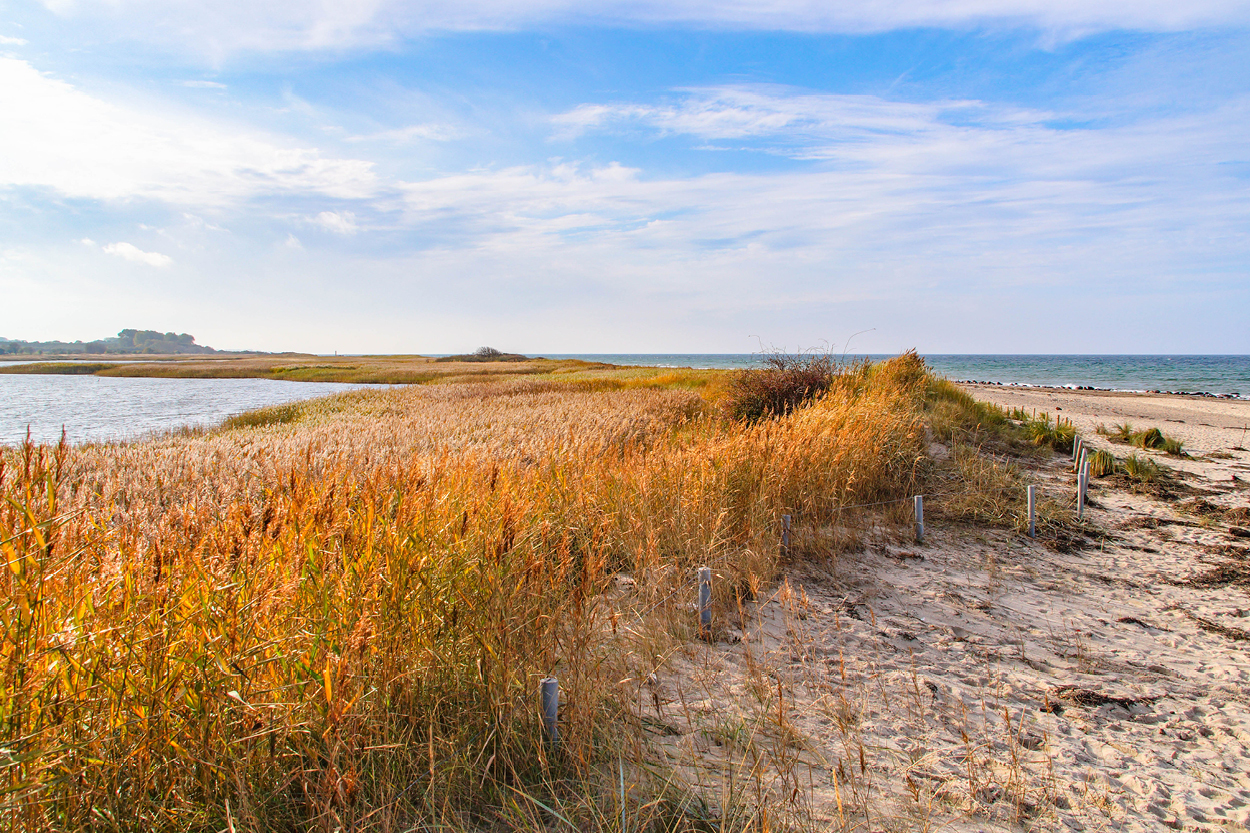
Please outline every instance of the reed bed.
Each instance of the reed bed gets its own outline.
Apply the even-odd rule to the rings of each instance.
[[[850,371],[810,406],[750,425],[727,421],[692,392],[635,388],[612,390],[521,380],[352,393],[204,434],[117,445],[24,447],[0,451],[0,548],[7,567],[0,579],[0,820],[21,830],[330,830],[485,829],[529,818],[587,829],[620,829],[611,781],[600,791],[604,765],[628,749],[639,670],[651,662],[652,617],[702,563],[716,570],[716,605],[732,609],[777,574],[777,518],[783,511],[812,526],[830,521],[841,506],[910,495],[924,449],[924,369],[912,356]],[[538,679],[554,672],[562,681],[561,748],[544,745],[534,696]],[[631,809],[654,819],[659,798]],[[698,826],[679,812],[664,829]]]

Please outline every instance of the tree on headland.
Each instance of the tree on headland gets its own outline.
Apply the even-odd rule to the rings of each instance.
[[[150,330],[122,329],[115,338],[100,339],[87,342],[78,341],[70,342],[52,341],[44,342],[15,340],[0,338],[0,354],[205,354],[218,352],[210,347],[196,344],[194,336],[187,333],[162,332]]]

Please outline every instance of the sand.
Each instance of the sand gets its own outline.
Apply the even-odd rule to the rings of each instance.
[[[1092,434],[1099,424],[1111,425],[1126,422],[1140,427],[1157,426],[1166,433],[1183,440],[1191,451],[1204,453],[1234,446],[1250,447],[1250,401],[1191,396],[1142,394],[1096,391],[1076,391],[1059,388],[1024,388],[979,384],[960,385],[977,399],[1009,408],[1021,407],[1027,410],[1060,414],[1072,420],[1084,434]]]
[[[1242,451],[1250,403],[1179,397],[975,387],[973,395],[1005,405],[1063,412],[1094,442],[1126,454],[1091,434],[1096,424],[1127,421],[1181,437],[1196,456],[1188,461],[1154,455],[1182,472],[1171,491],[1148,496],[1095,480],[1087,513],[1091,545],[1063,552],[1009,531],[944,522],[936,511],[921,545],[895,523],[869,531],[866,550],[830,557],[821,568],[799,563],[757,603],[722,614],[714,644],[685,643],[639,689],[638,707],[655,745],[716,810],[756,805],[766,793],[799,830],[1250,830],[1250,540],[1230,534],[1233,522],[1250,525],[1250,452]],[[1057,454],[1031,474],[1048,500],[1072,502],[1073,479],[1067,458]],[[796,547],[825,541],[799,528]],[[1216,507],[1190,512],[1196,499]]]

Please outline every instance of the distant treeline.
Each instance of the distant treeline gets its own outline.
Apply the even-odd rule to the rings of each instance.
[[[13,340],[0,337],[0,354],[209,354],[218,352],[212,348],[196,344],[193,336],[185,333],[161,332],[149,330],[122,329],[116,337],[85,342],[81,341],[68,342],[54,341],[45,342]]]

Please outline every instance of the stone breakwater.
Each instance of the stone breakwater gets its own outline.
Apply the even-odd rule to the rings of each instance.
[[[1018,382],[1004,382],[969,379],[953,379],[949,381],[961,384],[1038,389],[1089,391],[1102,392],[1170,395],[1200,397],[1227,400],[1241,400],[1247,398],[1236,392],[1220,393],[1200,391],[1150,389],[1120,389],[1071,384],[1061,385],[1046,385]]]

